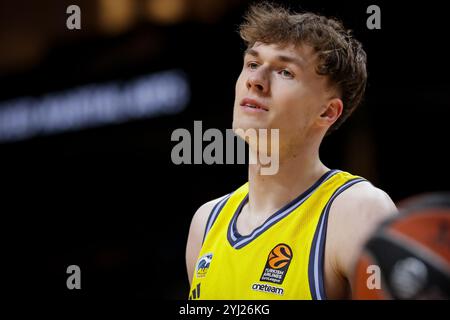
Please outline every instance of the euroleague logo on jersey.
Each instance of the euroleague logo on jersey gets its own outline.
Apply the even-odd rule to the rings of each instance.
[[[267,259],[260,281],[273,282],[271,283],[281,284],[283,281],[287,272],[293,256],[292,249],[286,244],[281,243],[275,246],[270,252]]]
[[[196,274],[197,278],[201,278],[205,277],[210,265],[213,255],[212,253],[207,253],[200,257],[199,259],[196,266]]]

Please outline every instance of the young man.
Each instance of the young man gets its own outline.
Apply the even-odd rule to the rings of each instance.
[[[261,175],[261,163],[249,165],[248,182],[230,194],[207,203],[200,207],[193,217],[189,234],[186,253],[187,270],[191,286],[190,299],[339,299],[350,297],[352,272],[361,247],[379,221],[396,211],[396,207],[388,195],[363,178],[338,170],[330,170],[319,159],[319,147],[325,135],[338,127],[353,111],[361,101],[366,83],[366,56],[360,44],[338,21],[310,13],[294,14],[282,8],[264,4],[251,7],[239,31],[248,47],[245,53],[243,69],[237,81],[233,123],[233,129],[279,129],[279,169],[275,175]]]

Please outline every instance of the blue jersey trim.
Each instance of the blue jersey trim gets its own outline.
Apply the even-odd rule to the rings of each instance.
[[[214,206],[207,220],[206,224],[203,238],[202,243],[203,244],[208,233],[212,227],[222,209],[227,201],[231,195],[231,192],[230,194],[223,196]]]
[[[241,212],[242,208],[248,201],[248,194],[244,197],[233,216],[229,224],[227,235],[229,243],[236,249],[240,249],[255,239],[272,226],[295,210],[305,201],[309,198],[309,197],[321,184],[340,171],[341,170],[330,170],[323,175],[308,189],[300,195],[272,215],[260,226],[248,235],[244,236],[239,234],[237,230],[236,223],[238,217]]]
[[[363,178],[356,178],[346,182],[335,191],[326,204],[321,214],[314,236],[310,253],[308,269],[308,275],[311,295],[313,300],[322,300],[326,299],[326,296],[324,284],[324,258],[327,227],[328,218],[331,205],[337,196],[351,186],[359,182],[368,181]]]

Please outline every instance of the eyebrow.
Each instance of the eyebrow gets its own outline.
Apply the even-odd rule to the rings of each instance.
[[[288,63],[292,63],[300,67],[300,68],[304,68],[305,64],[302,60],[296,57],[284,55],[278,55],[274,57],[276,60]],[[250,49],[245,50],[244,55],[250,55],[255,57],[259,57],[260,56],[259,52],[252,48],[248,48]]]

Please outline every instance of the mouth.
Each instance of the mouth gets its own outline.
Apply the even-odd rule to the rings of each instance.
[[[240,106],[250,111],[265,111],[265,112],[269,111],[268,107],[263,104],[259,102],[254,99],[249,98],[245,98],[241,101]]]

